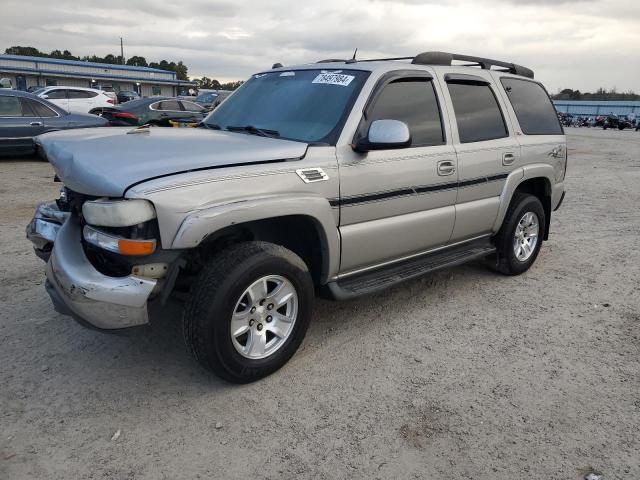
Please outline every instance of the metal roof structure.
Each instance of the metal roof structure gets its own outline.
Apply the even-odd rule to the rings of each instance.
[[[557,111],[574,115],[578,115],[595,116],[611,114],[620,115],[625,115],[634,114],[640,117],[640,101],[592,101],[570,100],[554,100],[553,102]]]
[[[0,71],[36,75],[61,76],[81,78],[91,78],[115,80],[123,80],[169,84],[174,85],[193,85],[194,82],[176,79],[176,72],[152,68],[114,64],[97,63],[86,61],[70,60],[41,57],[1,54],[0,59]]]

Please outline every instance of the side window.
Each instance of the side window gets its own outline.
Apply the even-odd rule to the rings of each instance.
[[[157,96],[161,95],[161,87],[159,86],[152,86],[152,94],[153,96]]]
[[[508,137],[508,131],[501,111],[496,98],[490,86],[485,84],[469,82],[448,82],[448,87],[453,105],[460,139],[461,143],[475,142]]]
[[[68,91],[69,97],[69,99],[85,99],[90,98],[90,96],[87,91],[77,90],[70,90]]]
[[[521,128],[524,134],[533,135],[561,135],[563,132],[558,119],[556,111],[548,95],[542,86],[535,82],[506,77],[501,79],[502,84],[512,105]]]
[[[61,99],[66,99],[67,97],[67,90],[59,89],[55,90],[53,90],[49,92],[46,92],[48,99],[54,99],[52,100]]]
[[[21,104],[18,98],[11,96],[4,96],[3,94],[0,98],[0,117],[19,117],[23,116]]]
[[[204,109],[200,106],[191,102],[185,101],[181,102],[184,108],[184,110],[191,112],[202,112]]]
[[[172,111],[181,111],[180,107],[177,101],[172,100],[160,102],[160,106],[155,108],[159,110]]]
[[[27,103],[37,116],[42,117],[56,117],[57,113],[47,106],[37,101],[30,99],[25,99],[22,100]]]
[[[445,143],[439,108],[434,88],[432,83],[429,79],[409,78],[391,82],[385,86],[377,99],[368,119],[369,122],[382,119],[390,119],[404,121],[410,129],[412,140],[412,146],[418,146],[439,145]]]

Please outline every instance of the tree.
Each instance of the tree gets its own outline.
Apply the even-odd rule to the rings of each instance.
[[[240,80],[242,81],[237,81],[225,83],[220,85],[220,89],[225,90],[232,90],[232,91],[240,87],[244,82],[244,81]]]
[[[145,57],[139,56],[133,56],[128,59],[127,60],[126,64],[132,66],[138,66],[147,67],[148,65],[147,61],[146,61]]]
[[[188,75],[188,66],[184,65],[182,61],[179,61],[176,65],[174,70],[176,73],[176,78],[179,80],[183,80],[187,81],[189,80]]]
[[[31,47],[13,46],[5,49],[5,54],[29,56],[44,57],[48,56],[47,54],[40,52],[37,48]]]

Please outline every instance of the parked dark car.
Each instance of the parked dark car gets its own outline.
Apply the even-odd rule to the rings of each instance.
[[[141,97],[137,92],[133,91],[122,90],[117,93],[117,102],[120,104],[125,103],[129,101],[140,99]]]
[[[191,122],[199,122],[204,118],[206,111],[202,106],[190,101],[164,97],[151,97],[131,101],[115,107],[97,108],[89,112],[99,115],[108,120],[111,126],[136,126],[148,124],[154,126],[172,126],[170,121]]]
[[[36,150],[34,140],[35,136],[51,131],[81,128],[101,127],[109,124],[106,120],[94,115],[69,113],[55,105],[30,93],[13,90],[0,90],[0,155],[34,154]]]
[[[193,101],[204,107],[205,109],[210,110],[214,109],[216,107],[230,95],[233,91],[221,90],[216,91],[211,91],[200,93]]]

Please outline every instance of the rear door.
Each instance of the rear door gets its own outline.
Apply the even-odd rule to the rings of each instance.
[[[205,109],[201,106],[192,102],[188,101],[180,101],[181,104],[185,112],[186,116],[192,118],[197,121],[201,121],[203,118]]]
[[[38,100],[26,98],[22,98],[23,103],[26,103],[29,107],[39,118],[42,123],[42,133],[56,130],[68,127],[69,125],[67,120],[51,108]]]
[[[457,182],[456,156],[440,101],[440,90],[429,73],[422,70],[403,70],[385,74],[374,88],[365,107],[356,132],[357,137],[366,135],[370,125],[374,120],[389,119],[403,121],[409,126],[413,143],[407,148],[357,153],[348,144],[338,147],[341,183],[340,212],[340,232],[342,240],[341,272],[348,272],[418,253],[444,245],[448,242],[454,225]]]
[[[83,90],[79,90],[69,89],[68,91],[69,107],[69,112],[82,113],[88,113],[95,105],[95,98],[98,94],[96,92],[92,92]]]
[[[155,105],[158,112],[159,119],[162,121],[166,121],[174,119],[184,118],[185,112],[181,108],[179,102],[176,100],[164,100]]]
[[[451,242],[457,242],[485,235],[491,234],[500,207],[500,197],[508,175],[519,164],[520,148],[511,124],[505,113],[505,106],[500,95],[496,90],[487,71],[478,74],[446,73],[441,78],[445,86],[447,101],[453,114],[452,118],[453,140],[458,160],[458,189],[455,210],[456,219]]]

